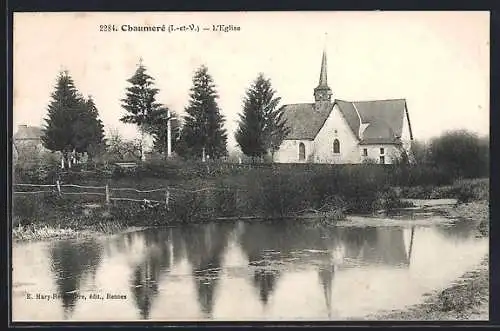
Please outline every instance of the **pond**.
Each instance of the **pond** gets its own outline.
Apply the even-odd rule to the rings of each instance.
[[[488,250],[487,238],[476,238],[473,221],[458,221],[450,225],[403,222],[396,226],[355,226],[315,227],[299,221],[263,222],[245,222],[239,221],[141,230],[95,239],[24,243],[13,244],[12,301],[12,321],[122,321],[145,320],[157,321],[214,320],[335,320],[354,319],[422,302],[425,294],[444,287],[480,262]]]

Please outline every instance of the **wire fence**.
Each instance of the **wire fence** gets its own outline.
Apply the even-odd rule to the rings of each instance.
[[[190,193],[194,194],[203,192],[218,191],[227,191],[227,188],[211,187],[206,187],[192,190],[183,188],[173,187],[165,187],[143,190],[135,188],[125,187],[110,187],[110,185],[100,186],[89,186],[73,184],[62,184],[58,179],[55,184],[43,184],[17,183],[13,184],[14,187],[25,188],[52,188],[52,190],[44,190],[24,191],[14,190],[13,195],[24,195],[50,193],[59,195],[60,196],[66,195],[81,196],[104,196],[105,198],[104,202],[108,204],[112,201],[125,201],[146,203],[145,202],[163,203],[168,207],[170,202],[177,200],[176,193]],[[139,194],[160,193],[164,193],[164,200],[160,200],[151,198],[124,197],[119,195],[120,192],[130,192]],[[81,189],[84,191],[70,192],[63,188]],[[89,190],[99,190],[97,191],[87,191]]]

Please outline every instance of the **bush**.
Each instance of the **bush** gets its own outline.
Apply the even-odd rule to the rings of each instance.
[[[433,186],[431,185],[425,186],[403,187],[401,195],[407,198],[422,199],[457,199],[459,203],[481,200],[489,200],[489,179],[485,178],[486,179],[462,180],[457,180],[452,185],[440,186]]]
[[[477,135],[464,130],[448,132],[441,136],[432,140],[429,149],[429,157],[431,163],[440,169],[449,173],[455,178],[475,178],[487,176],[489,171],[489,142],[486,138],[481,139]]]
[[[489,200],[489,184],[487,180],[459,180],[453,185],[453,190],[457,199],[459,203],[467,203],[472,201],[483,200]]]
[[[395,209],[403,208],[414,207],[413,203],[404,201],[401,200],[401,196],[395,189],[390,187],[386,187],[385,189],[378,194],[378,197],[374,204],[373,210],[383,210],[389,212]]]

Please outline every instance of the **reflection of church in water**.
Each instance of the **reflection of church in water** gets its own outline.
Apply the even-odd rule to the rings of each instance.
[[[200,226],[188,226],[159,231],[155,229],[138,233],[126,233],[111,245],[118,251],[128,251],[138,239],[145,250],[143,257],[131,265],[132,270],[129,287],[132,298],[141,319],[150,319],[152,308],[162,303],[158,302],[160,280],[169,274],[173,267],[186,260],[190,266],[190,276],[195,289],[199,310],[204,318],[211,319],[217,297],[217,292],[224,269],[223,258],[230,240],[234,240],[246,257],[250,283],[254,288],[263,308],[266,309],[271,303],[278,284],[284,273],[292,271],[275,266],[282,266],[283,261],[288,261],[296,267],[302,266],[315,269],[317,273],[318,285],[323,294],[327,317],[331,319],[333,299],[332,295],[336,275],[356,263],[406,268],[410,265],[413,247],[414,229],[388,228],[335,228],[328,230],[306,228],[300,224],[255,223],[240,227],[237,232],[234,224],[207,224]],[[104,251],[112,249],[95,243],[67,244],[61,243],[55,245],[51,253],[52,264],[56,266],[53,270],[59,293],[79,291],[86,274],[94,277]],[[61,301],[68,319],[77,302],[74,298]]]
[[[353,261],[357,263],[405,268],[409,267],[412,255],[414,236],[414,228],[409,229],[393,228],[336,228],[330,232],[317,230],[304,230],[302,225],[293,225],[284,227],[283,224],[252,224],[243,233],[240,239],[241,247],[248,257],[249,265],[255,268],[253,280],[253,284],[258,291],[262,305],[267,306],[281,276],[283,272],[280,268],[272,269],[273,264],[289,259],[298,265],[302,264],[308,266],[311,262],[311,254],[300,254],[300,252],[314,252],[315,267],[318,275],[319,284],[323,293],[328,318],[331,318],[332,308],[332,294],[335,275],[345,269],[353,267],[352,265],[346,265],[343,261]]]

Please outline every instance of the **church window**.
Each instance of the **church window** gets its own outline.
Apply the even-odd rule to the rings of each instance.
[[[380,148],[380,153],[381,155],[384,154],[384,148]]]
[[[368,152],[367,148],[364,148],[363,151],[363,156],[368,156]]]
[[[300,143],[299,146],[299,160],[305,160],[305,147],[304,143]]]
[[[336,154],[340,153],[340,143],[338,139],[335,139],[333,145],[333,153],[337,153]]]
[[[380,164],[385,164],[385,156],[380,156]]]

